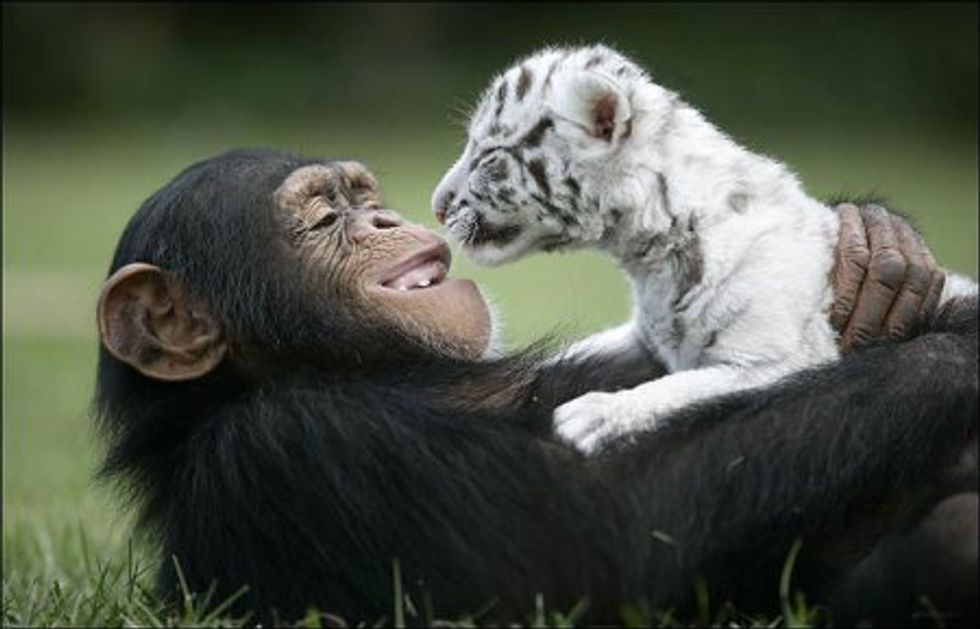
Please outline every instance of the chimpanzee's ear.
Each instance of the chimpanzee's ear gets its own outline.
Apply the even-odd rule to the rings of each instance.
[[[610,79],[596,72],[576,72],[564,78],[555,86],[548,103],[554,113],[583,127],[594,137],[609,143],[624,136],[631,116],[631,107],[625,93]]]
[[[131,263],[119,269],[105,283],[98,302],[97,317],[101,341],[110,354],[151,378],[168,381],[185,381],[205,376],[220,364],[227,350],[220,326],[208,310],[193,301],[182,287],[158,267],[143,263]]]

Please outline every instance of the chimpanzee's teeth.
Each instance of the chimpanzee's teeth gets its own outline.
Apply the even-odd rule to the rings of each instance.
[[[403,272],[398,276],[385,282],[383,286],[401,291],[424,289],[439,284],[445,276],[448,270],[446,263],[439,259],[434,258],[425,261]]]

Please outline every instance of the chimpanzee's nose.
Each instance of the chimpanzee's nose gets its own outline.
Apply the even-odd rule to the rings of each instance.
[[[445,224],[448,209],[452,203],[455,197],[455,192],[448,190],[438,198],[433,207],[434,214],[440,224]]]
[[[388,210],[355,210],[348,215],[347,233],[356,240],[381,230],[391,229],[408,225],[407,221],[395,212]]]
[[[380,230],[393,228],[406,224],[405,220],[393,212],[380,210],[375,211],[371,211],[370,222],[373,227]]]

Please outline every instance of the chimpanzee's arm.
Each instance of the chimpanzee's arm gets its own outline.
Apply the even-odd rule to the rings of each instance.
[[[828,367],[803,373],[786,384],[764,391],[726,397],[677,414],[672,426],[627,444],[614,444],[594,461],[632,505],[645,500],[655,505],[651,517],[631,529],[631,535],[648,540],[652,560],[646,561],[649,582],[688,586],[696,576],[706,577],[713,600],[735,597],[747,610],[775,608],[779,573],[792,542],[801,537],[804,544],[794,583],[805,590],[810,601],[866,552],[887,528],[910,523],[943,496],[977,484],[976,469],[955,471],[963,451],[976,440],[978,403],[977,307],[976,298],[952,303],[937,318],[932,331],[909,342],[866,349]],[[655,603],[674,602],[686,594],[666,588]]]

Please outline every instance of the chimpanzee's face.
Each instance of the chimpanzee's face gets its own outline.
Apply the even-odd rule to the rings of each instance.
[[[287,176],[274,195],[277,208],[283,212],[289,241],[295,248],[309,274],[304,283],[311,291],[325,290],[351,314],[368,323],[394,326],[436,348],[467,358],[476,358],[486,353],[491,336],[491,318],[486,304],[472,280],[448,278],[451,259],[449,248],[439,236],[420,226],[411,224],[392,211],[383,209],[378,184],[367,168],[355,161],[301,166]]]
[[[199,378],[228,362],[248,373],[277,372],[315,360],[343,368],[356,363],[382,366],[417,354],[418,347],[469,360],[485,356],[491,341],[491,320],[487,305],[472,281],[447,278],[451,259],[444,240],[382,208],[377,182],[364,166],[355,162],[313,162],[273,152],[239,150],[192,165],[147,200],[127,226],[99,300],[98,321],[103,344],[111,356],[155,380],[183,381]]]

